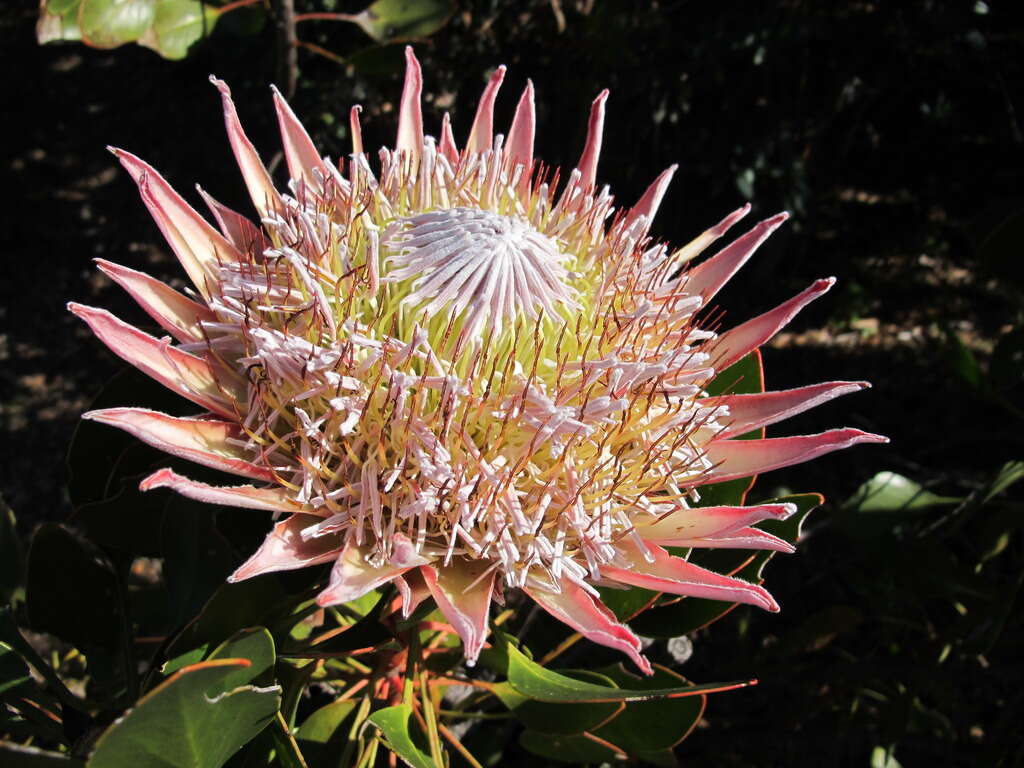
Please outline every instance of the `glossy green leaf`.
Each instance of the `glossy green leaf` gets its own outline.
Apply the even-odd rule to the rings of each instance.
[[[565,763],[588,764],[619,763],[626,754],[614,745],[581,734],[571,735],[553,735],[536,731],[526,730],[520,735],[519,742],[522,747],[533,754],[547,759]]]
[[[156,0],[81,0],[78,19],[83,41],[92,46],[102,48],[112,48],[138,39],[153,24]]]
[[[219,17],[217,9],[194,0],[156,0],[153,23],[149,30],[139,39],[139,43],[155,51],[165,58],[173,60],[185,58],[193,44],[210,35]]]
[[[491,690],[527,729],[546,734],[578,734],[596,729],[620,712],[624,705],[620,702],[588,703],[547,703],[524,696],[508,682],[495,684]],[[612,688],[617,687],[610,677],[590,670],[572,670],[562,672],[568,678]]]
[[[648,701],[668,697],[685,697],[749,686],[753,681],[741,681],[726,683],[716,683],[692,686],[677,686],[652,690],[616,688],[578,680],[542,667],[529,659],[514,646],[509,645],[509,682],[518,693],[539,701],[559,703],[586,702]]]
[[[378,43],[426,37],[432,34],[445,25],[455,11],[454,3],[449,0],[379,0],[350,19]]]
[[[194,621],[170,643],[166,653],[167,658],[172,659],[194,653],[198,649],[221,643],[240,629],[245,627],[269,625],[285,600],[286,594],[273,573],[236,583],[224,583],[212,595]]]
[[[89,768],[167,768],[171,766],[188,766],[192,768],[220,768],[232,754],[262,731],[276,714],[280,701],[280,689],[276,686],[260,688],[249,685],[227,688],[238,684],[240,670],[253,668],[251,663],[241,659],[221,659],[197,664],[181,670],[141,699],[134,708],[101,735],[88,762]]]
[[[85,768],[85,762],[62,753],[44,750],[29,746],[24,746],[0,740],[0,764],[5,768]]]
[[[624,589],[605,587],[599,587],[600,599],[605,606],[610,609],[619,621],[627,621],[651,605],[659,593],[639,587]]]
[[[294,733],[295,738],[309,768],[333,768],[337,763],[337,757],[342,753],[349,734],[349,721],[356,709],[358,702],[350,699],[330,703],[313,712]]]
[[[268,631],[261,627],[242,630],[217,647],[209,656],[209,660],[226,659],[247,659],[252,666],[239,669],[224,679],[223,684],[226,691],[251,682],[256,685],[268,685],[273,683],[273,670],[276,659],[273,639]]]
[[[281,655],[300,658],[326,658],[346,655],[353,650],[375,646],[393,639],[393,635],[380,620],[383,611],[389,601],[387,595],[381,595],[376,604],[365,616],[343,631],[332,635],[321,641],[317,637],[308,642],[290,644],[281,648]]]
[[[764,378],[762,358],[759,351],[755,350],[742,358],[731,366],[717,374],[713,380],[706,385],[706,391],[709,396],[732,394],[748,394],[764,392]]]
[[[959,504],[964,500],[960,498],[939,496],[925,489],[916,482],[894,472],[884,471],[877,474],[860,486],[845,506],[858,512],[871,513],[913,512],[937,506],[946,506]]]
[[[26,600],[29,618],[33,629],[48,632],[81,648],[99,648],[111,653],[119,648],[119,632],[122,624],[117,576],[106,558],[90,544],[61,526],[53,523],[45,523],[37,531],[32,541],[28,559]]]
[[[423,738],[419,732],[413,732],[410,727],[412,716],[412,707],[403,704],[382,709],[374,712],[367,720],[378,727],[386,739],[388,747],[413,768],[436,768]]]
[[[666,698],[653,701],[628,703],[623,711],[605,725],[595,731],[594,735],[614,743],[633,757],[640,758],[643,753],[669,750],[684,739],[696,725],[705,710],[706,696],[691,696],[682,698]],[[620,664],[597,670],[612,679],[620,688],[655,691],[674,686],[686,686],[691,684],[684,677],[660,665],[654,665],[654,674],[648,677],[640,677],[629,672]]]
[[[736,607],[737,603],[686,597],[670,604],[649,609],[629,622],[634,631],[646,637],[677,637],[699,629],[717,620]],[[770,500],[775,503],[794,503],[799,511],[785,521],[768,520],[758,523],[757,527],[794,544],[798,541],[802,524],[809,513],[824,501],[821,495],[812,493],[788,496]],[[760,583],[762,571],[774,555],[774,551],[758,551],[747,562],[734,576],[755,583]]]

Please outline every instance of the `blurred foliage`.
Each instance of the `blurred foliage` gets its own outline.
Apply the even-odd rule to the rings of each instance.
[[[278,23],[292,26],[301,21],[320,20],[341,21],[355,24],[376,42],[392,42],[428,36],[444,25],[455,10],[449,0],[378,0],[355,15],[314,10],[295,17],[290,0],[239,0],[210,4],[195,0],[40,0],[40,13],[36,28],[37,39],[40,44],[77,41],[94,48],[109,49],[133,42],[151,49],[166,59],[177,60],[186,57],[195,45],[210,36],[219,20],[230,12],[235,33],[258,34],[264,26],[268,9],[273,6],[276,15],[286,19]]]

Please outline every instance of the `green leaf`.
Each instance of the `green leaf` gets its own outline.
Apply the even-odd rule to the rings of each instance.
[[[137,41],[142,45],[150,48],[166,59],[176,60],[185,58],[193,44],[210,35],[219,17],[219,11],[214,7],[192,0],[156,0],[155,12],[152,27]]]
[[[119,631],[122,626],[117,575],[102,553],[60,525],[45,522],[36,532],[29,551],[26,599],[29,618],[33,629],[50,633],[80,648],[101,649],[107,653],[119,650]]]
[[[24,555],[20,539],[17,534],[15,517],[14,513],[0,495],[0,604],[10,604],[19,599],[23,599],[24,579]]]
[[[706,696],[692,696],[683,698],[666,698],[653,701],[628,703],[623,711],[608,723],[594,732],[596,736],[616,744],[633,757],[640,758],[644,753],[669,750],[684,739],[697,724],[705,709]],[[621,688],[656,691],[672,686],[691,685],[684,677],[660,665],[654,665],[654,674],[648,677],[641,677],[631,674],[620,664],[598,670],[609,677]]]
[[[375,606],[365,616],[349,627],[320,641],[319,636],[310,642],[287,645],[281,649],[281,656],[301,658],[326,658],[346,655],[353,650],[375,646],[393,639],[393,635],[380,621],[382,612],[389,602],[388,595],[379,595]]]
[[[519,736],[519,743],[525,749],[535,755],[560,762],[589,764],[618,763],[626,754],[614,745],[598,741],[594,737],[580,734],[572,735],[553,735],[530,730],[526,730]]]
[[[418,732],[414,734],[410,729],[412,710],[410,706],[403,704],[382,709],[373,713],[367,720],[380,729],[387,741],[388,747],[413,768],[436,768],[422,737]]]
[[[242,677],[239,672],[254,667],[249,661],[241,659],[219,659],[184,668],[139,700],[136,706],[99,737],[87,768],[167,768],[171,766],[188,766],[192,768],[220,768],[232,754],[262,731],[276,714],[280,701],[280,690],[277,686],[262,688],[246,685],[230,688]]]
[[[313,712],[293,734],[310,768],[334,768],[348,738],[348,722],[356,710],[357,702],[350,699],[330,703]]]
[[[24,746],[0,740],[0,763],[6,768],[85,768],[85,763],[62,753],[49,751],[28,746]]]
[[[1003,465],[996,476],[985,490],[982,500],[983,504],[988,502],[1024,478],[1024,462],[1018,461],[1011,461]]]
[[[610,609],[619,621],[627,621],[640,613],[657,599],[659,593],[649,590],[637,587],[622,589],[607,587],[599,587],[600,600],[606,607]]]
[[[242,630],[217,647],[209,656],[209,660],[226,659],[247,659],[251,666],[237,670],[223,681],[226,691],[251,682],[258,685],[268,685],[273,683],[273,670],[276,660],[273,638],[265,628],[257,627]]]
[[[651,608],[628,622],[635,632],[648,637],[677,637],[699,629],[717,620],[736,607],[737,603],[688,597],[668,605]],[[756,527],[794,544],[798,541],[802,524],[811,511],[822,504],[824,500],[821,495],[812,493],[793,495],[771,500],[771,503],[794,503],[799,511],[785,521],[768,520],[758,523]],[[755,583],[760,583],[763,569],[774,555],[774,551],[757,551],[734,576]]]
[[[417,38],[427,37],[445,25],[455,11],[454,3],[449,0],[378,0],[350,19],[378,43]]]
[[[537,701],[522,695],[508,682],[495,684],[491,690],[527,729],[541,733],[554,734],[578,734],[596,729],[620,712],[624,706],[621,702],[560,704]],[[569,678],[613,688],[618,687],[608,676],[588,670],[572,670],[561,673]]]
[[[871,513],[912,512],[938,506],[956,505],[962,502],[961,498],[939,496],[925,489],[915,482],[894,472],[884,471],[877,474],[860,486],[845,506],[858,512]]]
[[[222,642],[244,627],[269,625],[287,596],[273,573],[235,583],[224,583],[212,595],[194,621],[170,643],[166,652],[167,658],[172,660]]]
[[[514,646],[509,645],[509,682],[518,693],[536,700],[555,703],[588,702],[648,701],[668,697],[684,697],[750,686],[754,681],[744,681],[664,688],[654,690],[632,689],[623,689],[581,681],[542,667],[530,660]]]
[[[740,394],[750,394],[764,392],[764,378],[762,358],[759,351],[755,350],[742,358],[731,366],[717,374],[713,380],[707,384],[706,391],[709,396]]]
[[[83,41],[89,45],[100,48],[113,48],[128,42],[133,42],[143,35],[153,22],[155,13],[155,0],[81,0],[78,18]]]
[[[62,15],[66,14],[77,9],[83,0],[46,0],[45,5],[46,10],[53,14]]]

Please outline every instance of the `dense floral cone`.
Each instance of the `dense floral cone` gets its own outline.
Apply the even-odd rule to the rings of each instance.
[[[506,137],[494,134],[491,112],[506,69],[499,67],[484,91],[469,138],[459,150],[446,117],[437,140],[423,134],[420,66],[409,49],[395,149],[381,149],[375,164],[362,149],[358,106],[351,111],[353,154],[343,165],[322,158],[279,93],[274,94],[290,181],[287,192],[278,192],[239,123],[228,87],[220,82],[229,140],[258,215],[257,223],[203,195],[218,229],[194,211],[151,167],[127,152],[114,150],[195,286],[188,297],[135,270],[100,260],[99,268],[126,289],[171,337],[153,338],[101,309],[69,305],[111,350],[202,409],[191,419],[135,408],[96,410],[85,417],[120,427],[162,451],[245,478],[241,486],[213,487],[163,469],[142,482],[143,490],[166,487],[193,499],[274,512],[276,522],[262,547],[232,575],[232,580],[332,561],[334,569],[318,600],[322,606],[344,602],[393,582],[407,612],[430,595],[463,639],[466,660],[472,664],[486,641],[489,606],[509,589],[520,589],[548,612],[594,641],[622,650],[648,672],[638,638],[600,603],[595,585],[638,586],[669,593],[747,603],[775,611],[778,605],[763,587],[709,571],[668,553],[665,546],[791,549],[753,524],[794,513],[791,504],[698,508],[700,486],[801,462],[837,449],[885,438],[848,428],[798,438],[732,439],[867,385],[862,382],[836,382],[765,394],[707,396],[707,384],[722,370],[757,349],[834,282],[825,279],[773,310],[720,334],[699,327],[694,318],[787,215],[764,220],[695,267],[682,269],[730,230],[750,209],[743,207],[678,251],[650,239],[648,230],[675,168],[665,171],[633,207],[618,209],[596,179],[607,91],[594,100],[585,147],[577,167],[562,178],[543,172],[534,156],[534,88],[527,84]]]

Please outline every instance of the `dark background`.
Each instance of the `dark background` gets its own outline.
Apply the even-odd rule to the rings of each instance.
[[[1024,567],[1019,521],[1024,511],[1008,492],[991,504],[860,519],[842,502],[878,470],[898,471],[938,493],[976,499],[1004,462],[1022,458],[1021,352],[1024,143],[1021,124],[1024,33],[1019,2],[911,0],[892,2],[518,2],[461,0],[449,25],[415,47],[424,69],[426,132],[436,134],[445,108],[463,140],[488,73],[501,62],[509,66],[495,124],[506,127],[527,76],[537,85],[538,154],[548,165],[572,166],[582,146],[590,101],[604,86],[611,89],[599,177],[629,206],[657,173],[673,162],[681,165],[655,225],[657,236],[680,245],[749,199],[753,221],[787,208],[794,216],[718,299],[733,323],[768,309],[822,276],[837,275],[838,287],[806,311],[765,353],[767,384],[775,389],[832,379],[870,379],[875,388],[793,420],[772,434],[815,432],[842,424],[888,434],[890,447],[862,447],[761,479],[762,492],[822,490],[831,501],[813,517],[801,553],[772,563],[767,582],[785,609],[779,617],[737,612],[698,637],[683,672],[697,681],[758,676],[759,688],[712,698],[705,723],[679,750],[687,766],[879,765],[887,748],[902,765],[1024,765],[1018,719],[1024,712],[1021,611],[1015,603]],[[248,134],[270,162],[278,145],[268,84],[280,76],[272,26],[248,36],[225,23],[184,62],[169,62],[135,46],[100,52],[76,44],[39,47],[33,38],[34,6],[0,10],[4,83],[2,282],[0,351],[5,455],[0,465],[0,489],[27,532],[35,522],[66,518],[64,453],[79,414],[120,366],[63,307],[71,299],[137,318],[130,301],[90,265],[99,256],[178,282],[182,277],[127,177],[103,147],[118,145],[150,161],[195,203],[195,181],[230,206],[248,205],[223,130],[218,94],[205,80],[211,71],[229,82]],[[401,80],[401,45],[375,47],[355,26],[325,22],[302,26],[302,36],[349,59],[345,65],[301,51],[298,89],[291,102],[325,155],[346,155],[348,107],[361,102],[367,148],[393,142]]]

